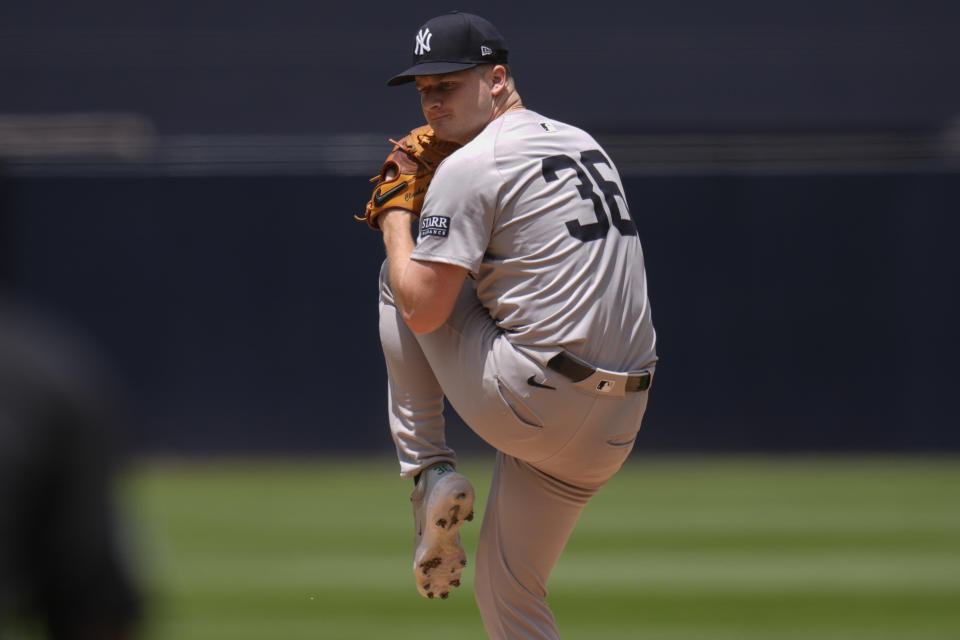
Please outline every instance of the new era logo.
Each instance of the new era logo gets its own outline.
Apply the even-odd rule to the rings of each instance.
[[[419,31],[416,37],[414,54],[419,56],[431,50],[430,43],[433,34],[430,31],[428,27]]]
[[[493,52],[491,48],[485,45],[481,45],[481,55],[484,56],[488,56],[493,54]]]

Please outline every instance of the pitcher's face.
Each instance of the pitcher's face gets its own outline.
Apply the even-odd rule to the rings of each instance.
[[[485,69],[470,68],[452,73],[416,77],[416,86],[420,95],[422,109],[427,122],[434,130],[439,139],[465,144],[471,140],[494,118],[494,99],[493,84],[489,79]]]

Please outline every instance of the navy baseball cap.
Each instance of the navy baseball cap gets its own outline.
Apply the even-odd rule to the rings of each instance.
[[[411,82],[418,75],[431,75],[449,73],[488,63],[506,64],[508,55],[507,43],[496,27],[484,18],[468,13],[454,11],[429,20],[421,26],[414,39],[412,66],[389,80],[387,84],[393,86]]]

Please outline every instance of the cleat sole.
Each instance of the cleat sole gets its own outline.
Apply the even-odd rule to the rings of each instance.
[[[422,511],[416,511],[418,505],[414,505],[420,524],[414,556],[414,568],[419,593],[428,599],[448,599],[451,589],[460,586],[463,568],[467,566],[466,554],[460,543],[459,530],[463,523],[473,518],[474,492],[468,480],[460,474],[452,474],[441,479],[430,491],[430,495],[424,495],[425,505],[419,505]],[[470,514],[464,518],[460,514]]]

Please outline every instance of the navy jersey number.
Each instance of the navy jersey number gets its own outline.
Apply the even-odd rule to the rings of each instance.
[[[611,220],[614,227],[624,236],[637,234],[636,226],[629,217],[622,217],[616,197],[625,198],[616,182],[604,179],[597,168],[597,164],[611,165],[608,160],[598,149],[580,152],[580,162],[567,155],[557,155],[544,158],[542,162],[542,174],[547,183],[558,180],[558,172],[565,169],[574,170],[579,180],[576,187],[581,199],[592,201],[596,222],[581,224],[578,220],[566,221],[566,226],[571,236],[585,242],[604,238],[610,228]],[[587,173],[593,178],[603,194],[603,201],[596,191]],[[604,199],[609,210],[609,218],[604,206]]]

